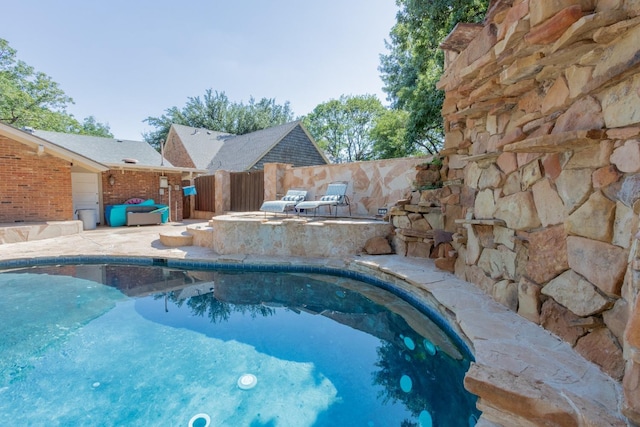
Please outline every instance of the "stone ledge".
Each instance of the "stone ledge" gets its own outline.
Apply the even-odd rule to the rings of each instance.
[[[503,153],[500,152],[493,152],[489,153],[485,153],[476,155],[472,155],[463,159],[464,160],[468,162],[485,163],[495,163],[496,159]]]
[[[20,243],[37,240],[41,240],[70,235],[79,234],[83,232],[83,225],[82,221],[76,220],[68,221],[55,221],[32,223],[22,223],[0,224],[0,244]]]
[[[555,134],[544,135],[505,145],[503,149],[504,152],[523,153],[560,153],[577,149],[587,148],[588,146],[599,144],[601,140],[606,139],[606,134],[604,130],[597,130],[586,130],[572,131]]]
[[[481,225],[500,226],[505,227],[507,223],[503,220],[499,219],[459,219],[454,221],[455,223],[465,225],[465,224],[474,225]]]
[[[482,417],[495,422],[502,422],[508,417],[514,425],[523,426],[551,425],[574,426],[582,425],[582,420],[587,419],[590,425],[625,427],[626,423],[621,419],[614,416],[597,402],[589,402],[568,392],[556,389],[546,384],[529,378],[525,375],[512,373],[499,368],[479,365],[474,363],[465,376],[465,388],[480,397],[477,406],[483,413]]]

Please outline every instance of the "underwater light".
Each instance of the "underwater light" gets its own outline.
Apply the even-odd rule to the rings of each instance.
[[[255,375],[251,374],[245,374],[241,375],[237,382],[237,384],[240,389],[247,390],[251,389],[255,387],[257,383],[257,379]]]
[[[204,413],[200,413],[195,415],[189,420],[188,427],[209,427],[210,423],[211,420],[209,415]]]

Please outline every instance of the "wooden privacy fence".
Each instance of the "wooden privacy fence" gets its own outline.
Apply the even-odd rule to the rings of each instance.
[[[264,200],[264,171],[249,171],[247,172],[236,172],[230,173],[230,210],[235,212],[258,211]]]
[[[194,184],[196,189],[195,204],[195,210],[214,212],[215,210],[215,175],[206,175],[204,176],[195,177]]]

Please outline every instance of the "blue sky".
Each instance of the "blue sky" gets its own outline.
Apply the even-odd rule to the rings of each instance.
[[[383,44],[394,24],[397,7],[394,0],[185,0],[181,2],[161,0],[114,0],[104,1],[82,0],[20,0],[5,3],[2,8],[3,19],[0,34],[18,53],[17,58],[52,77],[76,103],[67,110],[80,120],[92,114],[98,121],[109,124],[116,138],[142,140],[142,133],[151,130],[142,120],[149,116],[160,116],[168,107],[184,107],[188,97],[202,96],[208,88],[226,93],[231,101],[248,103],[249,98],[274,98],[279,105],[289,101],[295,116],[305,115],[319,104],[344,95],[374,94],[387,105],[378,69],[379,55],[387,52]]]

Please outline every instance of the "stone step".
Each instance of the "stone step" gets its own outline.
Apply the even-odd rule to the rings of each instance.
[[[201,247],[213,248],[213,234],[214,230],[209,221],[208,223],[204,223],[189,225],[187,228],[187,232],[193,236],[193,245]]]
[[[162,244],[166,246],[170,247],[193,246],[193,235],[186,231],[179,232],[171,231],[173,232],[160,233],[160,240]]]

